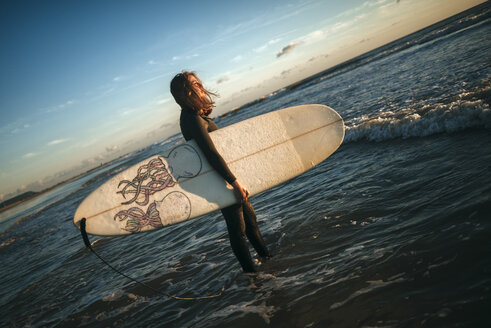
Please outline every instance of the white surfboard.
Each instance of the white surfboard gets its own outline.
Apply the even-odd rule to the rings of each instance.
[[[74,223],[78,228],[82,218],[86,218],[86,233],[101,235],[120,235],[153,230],[194,218],[230,205],[236,202],[232,187],[212,168],[194,141],[185,142],[162,154],[147,159],[118,174],[94,191],[80,204],[74,216]],[[249,190],[251,197],[292,178],[310,169],[331,155],[342,143],[344,136],[344,121],[333,109],[323,105],[303,105],[279,110],[245,120],[210,133],[215,146],[239,181]]]

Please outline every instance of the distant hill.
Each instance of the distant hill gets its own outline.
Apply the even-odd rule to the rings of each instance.
[[[21,201],[31,197],[37,194],[37,192],[29,191],[24,193],[23,193],[7,200],[1,203],[0,204],[0,209],[6,207],[10,205]]]

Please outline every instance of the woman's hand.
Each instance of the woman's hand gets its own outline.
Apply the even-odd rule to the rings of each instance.
[[[236,180],[232,183],[232,187],[233,187],[236,199],[241,203],[243,203],[247,201],[249,196],[249,191],[243,186],[242,186],[238,180]]]

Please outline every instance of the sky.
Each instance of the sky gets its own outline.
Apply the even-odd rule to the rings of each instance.
[[[183,70],[196,71],[208,89],[220,93],[212,116],[219,115],[255,99],[483,2],[479,0],[313,0],[183,1],[111,1],[99,0],[47,1],[2,0],[0,6],[0,202],[27,190],[39,191],[54,184],[132,151],[148,146],[178,132],[179,107],[174,103],[169,91],[169,83],[173,76]]]

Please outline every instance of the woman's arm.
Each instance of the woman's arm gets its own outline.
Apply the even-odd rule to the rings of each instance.
[[[193,137],[199,147],[203,152],[206,158],[211,165],[228,183],[232,184],[236,179],[235,177],[228,167],[226,163],[222,157],[218,152],[208,132],[208,128],[204,120],[197,115],[190,115],[189,118],[190,131],[192,131]]]
[[[243,186],[239,182],[231,171],[226,163],[215,147],[214,143],[209,135],[207,126],[203,119],[196,115],[193,115],[189,121],[191,130],[193,134],[193,138],[203,152],[206,158],[211,165],[234,189],[235,196],[239,202],[243,202],[247,201],[249,194],[248,190]]]

